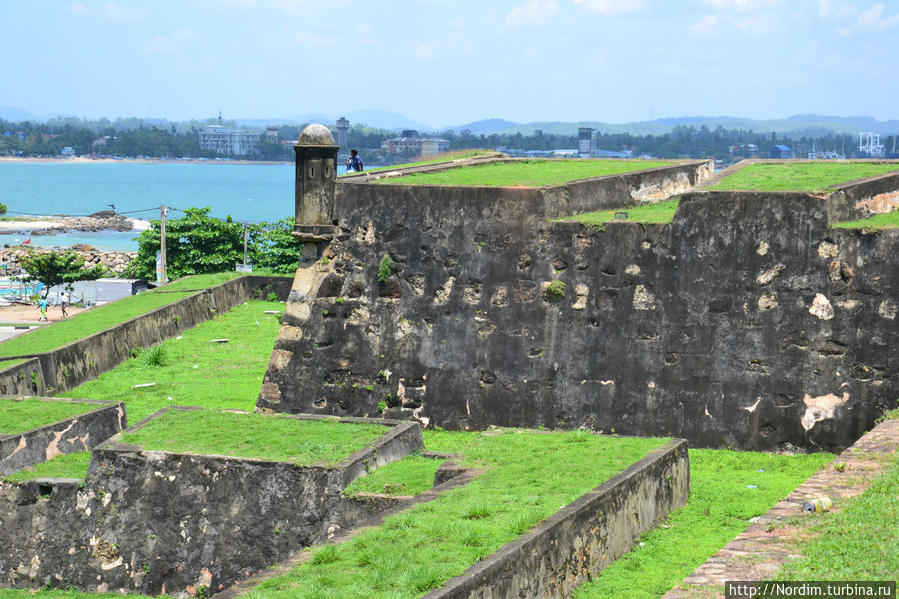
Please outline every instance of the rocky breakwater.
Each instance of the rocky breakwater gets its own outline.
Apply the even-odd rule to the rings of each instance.
[[[112,210],[98,212],[88,216],[67,216],[63,215],[28,221],[23,221],[20,225],[25,233],[36,236],[47,235],[54,235],[71,231],[95,232],[107,230],[122,231],[129,231],[134,229],[134,221],[121,214],[117,214]]]
[[[85,259],[85,267],[92,267],[99,264],[108,269],[111,273],[120,274],[125,270],[130,261],[137,256],[137,252],[111,251],[100,251],[84,245],[76,245],[70,249]],[[21,247],[9,248],[0,250],[0,263],[5,266],[0,266],[0,273],[11,276],[18,275],[24,272],[19,263],[19,259],[31,252],[65,251],[65,249],[58,249],[54,250],[39,248],[25,248]]]

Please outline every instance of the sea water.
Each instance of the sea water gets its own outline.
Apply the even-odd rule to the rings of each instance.
[[[178,209],[210,206],[212,216],[250,222],[275,221],[294,215],[294,190],[295,168],[293,164],[237,164],[215,161],[206,164],[110,162],[24,162],[0,162],[0,202],[7,204],[7,217],[34,215],[87,215],[114,207],[116,211],[138,219],[159,219],[159,205],[164,204],[175,209],[169,212],[169,218],[179,218]],[[86,243],[101,250],[136,250],[139,231],[90,233],[73,231],[64,235],[30,236],[30,228],[0,235],[0,244],[18,245],[31,236],[31,245],[45,247],[66,247],[76,243]],[[346,170],[341,164],[339,172]]]

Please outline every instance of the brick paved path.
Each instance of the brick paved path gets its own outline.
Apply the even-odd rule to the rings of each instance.
[[[753,520],[753,524],[698,568],[677,587],[666,594],[663,599],[691,599],[723,597],[723,585],[726,580],[763,580],[775,572],[786,560],[797,556],[791,553],[791,543],[797,533],[796,528],[788,525],[778,526],[779,522],[804,516],[800,506],[808,499],[824,495],[834,498],[846,498],[861,494],[868,488],[872,479],[882,471],[885,454],[895,454],[899,448],[899,420],[888,420],[876,426],[827,466],[815,474],[765,514]]]

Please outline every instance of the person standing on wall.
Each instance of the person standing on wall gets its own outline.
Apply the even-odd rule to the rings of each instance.
[[[356,149],[352,149],[350,155],[346,160],[347,172],[362,172],[364,167]]]

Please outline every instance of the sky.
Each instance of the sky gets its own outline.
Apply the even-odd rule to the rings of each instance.
[[[152,117],[180,120],[216,116],[220,110],[225,118],[280,118],[309,113],[337,114],[368,109],[391,111],[439,128],[495,117],[515,121],[595,121],[621,123],[665,117],[722,115],[766,119],[808,113],[899,119],[899,0],[253,0],[43,0],[36,2],[1,0],[4,18],[4,53],[0,102],[42,116],[62,114],[86,117]]]

